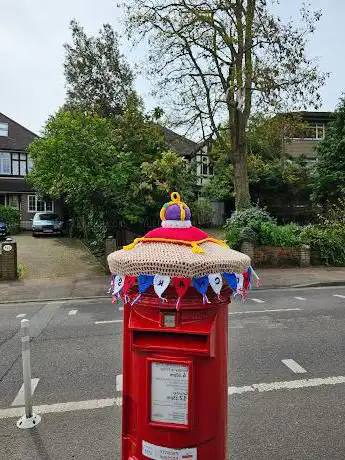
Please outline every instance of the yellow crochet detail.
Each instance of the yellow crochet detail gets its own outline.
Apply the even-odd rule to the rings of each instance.
[[[185,221],[186,215],[186,209],[190,210],[189,209],[189,208],[183,201],[182,203],[180,195],[178,192],[174,192],[172,193],[171,194],[171,201],[163,206],[160,212],[160,218],[163,222],[164,221],[166,220],[165,215],[166,209],[170,206],[175,204],[180,206],[181,219],[183,221]]]
[[[223,246],[228,247],[225,241],[219,240],[212,238],[207,238],[197,241],[192,241],[180,240],[165,238],[147,238],[144,237],[140,238],[136,238],[132,243],[128,245],[123,247],[124,250],[130,250],[134,248],[139,242],[158,242],[174,244],[180,244],[190,246],[192,247],[192,252],[200,254],[204,253],[204,250],[198,245],[208,242],[212,242]]]
[[[128,245],[124,246],[123,247],[124,250],[130,250],[134,248],[142,239],[143,238],[136,238],[133,242]]]

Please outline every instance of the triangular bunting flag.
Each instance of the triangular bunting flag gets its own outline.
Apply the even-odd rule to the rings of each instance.
[[[223,275],[229,286],[232,290],[234,292],[238,291],[237,290],[237,278],[235,274],[233,273],[229,273],[225,272]]]
[[[165,275],[155,275],[154,278],[153,283],[155,292],[160,299],[163,299],[162,295],[168,287],[170,283],[170,277]]]
[[[223,282],[221,274],[212,274],[208,275],[209,282],[214,292],[219,296],[223,285]]]
[[[188,278],[178,277],[174,277],[173,280],[173,284],[177,293],[178,297],[177,303],[176,304],[176,308],[179,309],[180,303],[182,299],[186,293],[190,285],[192,279]]]
[[[196,278],[194,278],[192,282],[194,287],[203,297],[203,303],[210,303],[206,295],[209,284],[209,279],[207,275],[204,276]]]
[[[154,276],[152,275],[141,275],[141,273],[138,277],[138,282],[139,290],[140,294],[142,294],[153,284]]]

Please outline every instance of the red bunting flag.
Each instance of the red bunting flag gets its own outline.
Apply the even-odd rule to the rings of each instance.
[[[136,282],[136,277],[134,276],[126,276],[125,279],[123,287],[123,297],[124,303],[129,303],[130,301],[130,299],[127,293],[135,284]]]
[[[187,291],[191,283],[191,278],[175,277],[173,279],[173,284],[178,295],[178,299],[176,305],[177,310],[179,310],[180,303],[182,298],[183,298]]]

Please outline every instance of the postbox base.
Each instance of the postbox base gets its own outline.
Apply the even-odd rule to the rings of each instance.
[[[129,441],[124,443],[126,452],[122,456],[123,460],[163,460],[167,459],[172,460],[227,460],[227,454],[222,445],[220,447],[216,439],[199,446],[176,449],[166,446],[153,445],[144,441],[144,445],[149,444],[151,448],[151,452],[148,457],[142,453],[143,449],[143,443],[137,443],[137,441],[133,444]],[[133,454],[128,453],[134,451],[137,453]]]

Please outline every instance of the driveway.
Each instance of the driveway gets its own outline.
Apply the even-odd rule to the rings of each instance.
[[[23,269],[23,279],[40,279],[63,278],[78,280],[98,276],[96,275],[104,274],[104,270],[94,257],[79,240],[72,239],[65,237],[44,237],[34,238],[29,234],[23,233],[15,237],[18,249],[18,263],[22,265]]]

